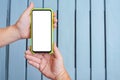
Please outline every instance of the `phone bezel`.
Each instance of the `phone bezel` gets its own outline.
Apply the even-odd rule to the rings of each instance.
[[[31,46],[33,54],[34,53],[52,53],[53,51],[53,11],[51,9],[47,8],[34,8],[33,10],[32,8],[31,17],[31,39],[32,37],[31,42],[32,46]],[[33,48],[33,23],[32,25],[33,22],[33,18],[32,20],[33,16],[33,13],[32,15],[33,11],[50,11],[51,13],[51,50],[49,51],[34,51]]]

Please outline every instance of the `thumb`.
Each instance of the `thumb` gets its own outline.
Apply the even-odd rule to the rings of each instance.
[[[59,50],[56,45],[56,43],[54,43],[54,54],[55,58],[62,59],[62,55],[61,55]]]
[[[31,11],[34,7],[34,5],[32,1],[29,6],[25,11],[25,14],[29,15]]]

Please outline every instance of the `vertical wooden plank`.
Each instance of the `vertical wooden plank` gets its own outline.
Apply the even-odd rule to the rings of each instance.
[[[44,8],[50,8],[55,12],[57,12],[57,0],[53,1],[48,0],[44,0]]]
[[[91,3],[92,4],[91,11],[92,12],[91,15],[91,29],[92,31],[91,30],[92,36],[91,34],[92,40],[92,80],[105,80],[105,57],[104,42],[104,0],[92,0]]]
[[[74,18],[75,13],[74,15],[75,11],[75,0],[68,0],[70,1],[64,0],[59,0],[59,14],[58,12],[59,16],[59,21],[58,19],[59,23],[59,30],[58,28],[59,32],[58,38],[59,40],[58,45],[62,55],[63,55],[63,59],[64,59],[65,66],[67,70],[70,75],[72,80],[76,79],[75,78],[75,71],[74,64],[75,66],[74,61],[74,56],[75,58],[74,54],[75,56],[74,51],[74,32],[75,24],[74,20],[75,16]]]
[[[0,47],[0,55],[1,53],[0,60],[0,80],[5,80],[7,76],[6,75],[6,66],[5,68],[6,62],[6,47],[2,47],[1,49]],[[6,23],[7,15],[7,6],[8,0],[1,0],[0,5],[0,12],[1,10],[0,15],[0,28],[2,28],[6,26],[7,22]]]
[[[44,8],[50,8],[55,12],[57,13],[57,0],[44,0]],[[54,29],[54,42],[56,42],[57,35],[56,34],[56,29]],[[44,76],[43,75],[43,80],[48,80],[48,78],[47,78]]]
[[[120,3],[119,5],[120,1],[120,0],[113,0],[115,1],[111,0],[106,0],[106,11],[107,9],[106,14],[106,21],[107,37],[107,77],[108,79],[106,80],[120,80]]]
[[[41,80],[41,75],[40,71],[35,68],[32,66],[28,64],[27,69],[27,80]],[[43,6],[42,2],[43,4],[43,0],[29,0],[29,3],[32,2],[34,3],[34,7],[37,8],[41,8]],[[28,46],[30,46],[30,39],[28,42]]]
[[[7,16],[6,18],[7,14],[7,5],[8,3],[7,2],[9,1],[5,0],[1,0],[0,5],[1,14],[0,12],[1,16],[0,14],[0,28],[1,28],[6,26],[6,22]],[[3,7],[4,7],[4,8],[3,9]]]
[[[12,43],[9,47],[9,80],[25,80],[25,61],[24,54],[26,46],[26,41],[24,40],[19,40],[19,41]],[[10,21],[11,21],[10,23],[11,25],[16,23],[16,22],[20,16],[26,8],[27,4],[27,1],[23,0],[11,0],[11,12]]]
[[[89,5],[89,0],[77,0],[77,15],[76,20],[77,18],[76,22],[78,23],[76,25],[77,29],[76,27],[77,31],[76,29],[77,33],[77,56],[76,54],[77,58],[77,80],[90,80],[90,49],[89,45],[90,47],[89,32],[90,34],[89,29],[90,25],[89,21],[90,23],[89,18],[89,10],[90,12]]]

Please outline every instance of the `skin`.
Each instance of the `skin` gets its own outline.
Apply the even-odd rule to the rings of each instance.
[[[66,70],[65,69],[62,56],[61,55],[59,50],[56,45],[55,43],[54,48],[54,53],[51,55],[47,53],[40,53],[32,54],[32,53],[29,49],[26,51],[25,58],[29,61],[27,62],[36,68],[43,74],[47,77],[53,80],[71,80]]]
[[[4,46],[15,41],[20,40],[18,39],[23,39],[30,38],[30,13],[32,9],[33,7],[34,9],[34,5],[32,2],[29,7],[25,10],[16,23],[12,25],[5,28],[1,28],[0,31],[0,47]],[[56,15],[54,12],[54,27],[56,27],[57,19],[56,20]]]
[[[67,72],[64,67],[63,60],[59,50],[56,46],[55,44],[54,47],[54,54],[52,55],[41,53],[42,54],[36,53],[38,54],[32,54],[29,49],[28,51],[27,49],[25,56],[25,57],[28,61],[28,63],[35,67],[47,77],[53,80],[70,80],[70,78]],[[29,6],[20,17],[16,23],[12,25],[5,28],[1,28],[0,31],[0,47],[4,46],[20,39],[26,39],[30,38],[30,13],[32,9],[33,7],[34,9],[34,5],[32,2]],[[57,18],[56,20],[56,15],[54,12],[54,28],[56,28]]]

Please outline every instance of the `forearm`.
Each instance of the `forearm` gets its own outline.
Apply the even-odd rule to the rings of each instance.
[[[66,70],[65,71],[58,76],[57,76],[55,80],[71,80],[69,75]]]
[[[18,30],[17,30],[15,25],[11,25],[13,26],[8,26],[10,27],[0,29],[0,47],[4,46],[19,39],[20,39],[19,33]]]

